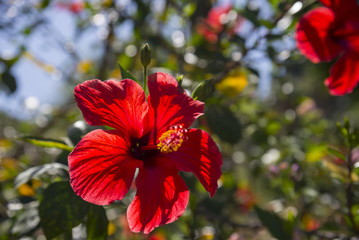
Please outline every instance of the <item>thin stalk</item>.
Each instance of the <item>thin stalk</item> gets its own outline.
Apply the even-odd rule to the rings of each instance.
[[[345,189],[346,193],[346,202],[348,213],[348,217],[351,224],[352,230],[356,233],[358,233],[358,229],[357,231],[356,226],[354,219],[353,212],[352,214],[353,198],[353,188],[352,173],[353,167],[352,160],[352,156],[351,151],[352,153],[352,148],[351,145],[347,154],[347,166],[348,174],[347,176],[348,178]]]
[[[143,84],[143,88],[146,95],[146,96],[148,95],[147,92],[147,66],[144,66],[143,75],[144,75]]]

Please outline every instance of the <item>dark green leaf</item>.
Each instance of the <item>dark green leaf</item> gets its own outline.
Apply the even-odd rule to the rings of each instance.
[[[9,72],[11,68],[20,58],[25,50],[26,49],[22,46],[21,45],[20,50],[19,54],[18,54],[14,57],[13,58],[4,60],[5,59],[0,59],[0,61],[4,63],[6,66],[6,68],[4,72]]]
[[[268,34],[267,37],[268,40],[277,40],[282,38],[283,36],[283,34]]]
[[[254,207],[255,211],[262,224],[268,229],[272,236],[278,239],[279,240],[291,240],[293,235],[294,229],[295,219],[292,217],[287,221],[279,217],[279,216],[272,212],[266,211],[256,206]]]
[[[17,87],[16,79],[15,78],[10,72],[11,71],[5,71],[1,76],[2,83],[7,87],[10,92],[10,93],[14,93],[16,91]]]
[[[90,206],[86,224],[87,232],[87,239],[90,240],[104,240],[107,238],[108,228],[108,224],[109,222],[107,218],[105,209],[101,206],[93,205]]]
[[[214,79],[209,79],[200,83],[195,89],[192,94],[192,98],[202,101],[206,101],[212,94],[214,89]]]
[[[248,66],[245,68],[247,69],[253,74],[257,76],[259,76],[259,74],[258,70]]]
[[[58,163],[48,163],[50,164],[46,164],[30,168],[25,171],[20,173],[15,179],[14,184],[16,188],[23,184],[28,182],[32,179],[37,179],[42,178],[46,175],[47,176],[68,177],[68,167],[62,164]]]
[[[264,26],[269,29],[273,29],[275,26],[271,21],[262,19],[258,21]]]
[[[118,65],[120,69],[121,73],[122,80],[123,79],[131,79],[135,81],[140,84],[139,82],[131,73],[121,66],[121,65],[118,61]]]
[[[88,203],[87,203],[74,193],[71,187],[68,182],[56,182],[52,184],[44,191],[42,199],[39,206],[40,224],[47,238],[51,239],[63,233],[70,231],[74,227],[80,224],[83,220],[87,212],[88,208]]]
[[[79,127],[74,124],[75,125],[70,126],[67,131],[67,136],[68,136],[70,140],[73,145],[77,145],[78,143],[86,133],[84,128],[80,127]]]
[[[62,150],[60,154],[58,154],[55,160],[56,163],[58,163],[62,164],[66,166],[68,166],[68,157],[70,153],[68,151]]]
[[[209,105],[205,113],[206,119],[210,129],[224,141],[231,143],[237,143],[241,137],[241,126],[239,121],[229,109],[223,106],[219,105],[211,104],[213,105]]]
[[[37,146],[46,147],[51,147],[69,151],[73,151],[73,147],[69,146],[65,143],[61,141],[52,139],[41,138],[37,137],[29,136],[24,137],[20,138],[20,140],[33,144]]]
[[[240,13],[242,16],[252,22],[255,26],[256,27],[260,27],[261,25],[260,21],[259,23],[258,13],[259,15],[259,10],[252,10],[248,8],[248,6],[246,6],[246,8],[242,11]]]

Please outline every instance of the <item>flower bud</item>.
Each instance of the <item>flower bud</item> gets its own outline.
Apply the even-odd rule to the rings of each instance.
[[[176,78],[178,82],[179,86],[182,86],[183,79],[183,75],[180,75],[176,77]]]
[[[151,60],[151,52],[150,47],[148,43],[145,43],[141,48],[140,52],[140,56],[141,62],[144,67],[146,67],[150,64]]]

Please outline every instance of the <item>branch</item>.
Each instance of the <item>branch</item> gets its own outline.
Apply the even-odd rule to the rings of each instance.
[[[352,145],[350,142],[350,147],[347,154],[347,167],[348,173],[347,177],[348,177],[345,188],[346,196],[346,207],[347,207],[349,222],[350,220],[352,230],[357,234],[359,233],[355,226],[356,226],[354,218],[352,211],[353,203],[353,189],[352,172],[353,168],[352,157]]]

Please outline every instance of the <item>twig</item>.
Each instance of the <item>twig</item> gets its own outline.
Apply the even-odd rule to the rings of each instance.
[[[353,168],[352,157],[352,145],[350,141],[350,146],[347,155],[347,167],[348,173],[347,177],[348,177],[345,188],[346,194],[346,202],[348,213],[348,217],[351,224],[351,226],[352,230],[356,233],[359,233],[355,226],[355,224],[354,217],[352,212],[353,200],[353,189],[352,172]]]

